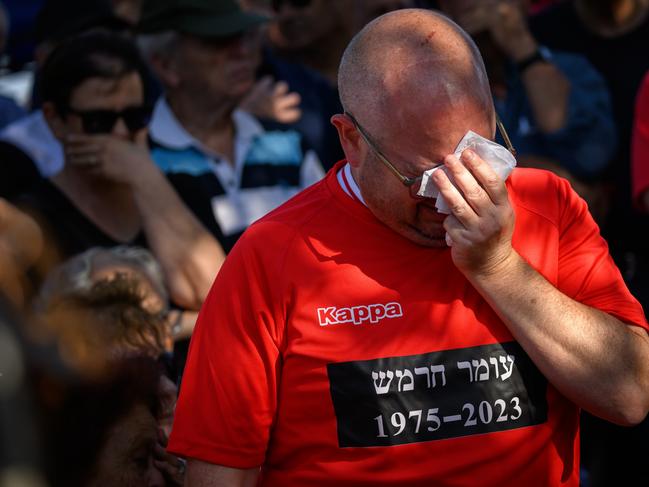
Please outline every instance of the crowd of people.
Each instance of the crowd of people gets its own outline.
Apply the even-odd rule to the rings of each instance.
[[[643,373],[649,365],[644,307],[649,306],[649,163],[649,0],[45,0],[0,4],[0,51],[10,54],[0,78],[0,486],[131,486],[226,485],[430,485],[433,477],[442,485],[646,485],[649,473],[642,454],[649,441]],[[450,393],[443,408],[476,400],[477,434],[459,432],[443,412],[421,409],[428,399],[417,392],[423,363],[434,360],[477,365],[476,354],[512,360],[513,386],[453,388],[459,374],[446,370]],[[448,158],[468,130],[511,149],[518,167],[505,185],[470,151]],[[446,166],[429,176],[451,208],[448,217],[416,193],[430,164]],[[31,59],[17,63],[11,57],[18,37],[30,38]],[[461,452],[487,445],[483,432],[502,435],[490,454]],[[22,26],[12,18],[29,2],[36,13]],[[408,329],[383,324],[370,336],[372,324],[392,318]],[[487,425],[501,401],[503,425]],[[428,388],[435,387],[435,369],[426,370]],[[432,337],[428,321],[446,323]],[[528,330],[536,320],[545,324],[537,336]],[[410,372],[412,397],[401,383]]]

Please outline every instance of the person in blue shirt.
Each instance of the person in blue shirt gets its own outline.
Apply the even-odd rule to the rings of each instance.
[[[603,174],[616,148],[616,133],[608,90],[604,80],[585,58],[579,55],[552,51],[538,44],[528,28],[522,2],[509,0],[439,0],[439,7],[472,35],[483,55],[498,112],[509,132],[514,146],[517,150],[519,164],[548,168],[574,181],[592,182]]]

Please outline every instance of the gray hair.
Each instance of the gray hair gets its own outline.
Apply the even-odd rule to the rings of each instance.
[[[51,271],[44,282],[35,301],[35,307],[39,310],[45,310],[56,299],[66,296],[86,293],[90,291],[95,283],[92,278],[92,273],[97,259],[102,255],[109,256],[114,259],[116,263],[121,263],[139,270],[143,272],[151,282],[156,292],[167,302],[168,296],[161,268],[153,255],[144,248],[132,246],[118,246],[110,248],[94,247],[63,262]]]
[[[176,46],[179,39],[179,34],[175,31],[170,30],[151,34],[144,34],[138,35],[136,41],[142,55],[148,62],[157,57],[166,57]]]

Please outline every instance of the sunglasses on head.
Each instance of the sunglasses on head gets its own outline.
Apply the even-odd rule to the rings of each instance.
[[[277,12],[286,4],[288,4],[294,8],[304,8],[310,5],[312,0],[272,0],[272,6],[273,10]]]
[[[68,109],[69,112],[80,117],[82,122],[83,131],[88,134],[107,134],[112,132],[116,123],[119,119],[123,120],[130,133],[134,133],[142,129],[148,125],[151,117],[151,110],[145,106],[132,106],[121,111],[103,110],[82,110]]]

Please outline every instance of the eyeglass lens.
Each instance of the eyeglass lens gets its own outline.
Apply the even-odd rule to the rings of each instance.
[[[130,107],[120,112],[105,110],[72,111],[81,117],[84,132],[90,134],[104,134],[112,132],[118,119],[122,119],[130,132],[134,133],[147,126],[150,120],[150,110],[145,107]]]

